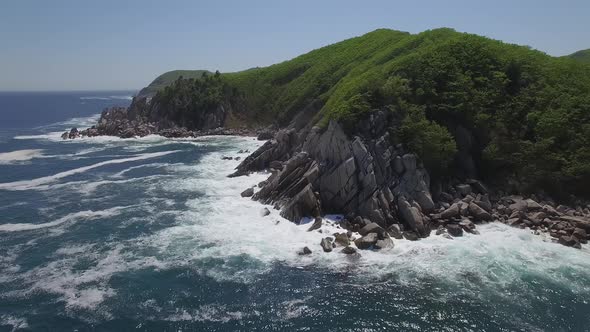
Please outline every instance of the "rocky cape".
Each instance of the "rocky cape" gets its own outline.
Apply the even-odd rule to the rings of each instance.
[[[105,109],[102,113],[96,125],[85,129],[72,128],[61,135],[62,139],[73,139],[82,137],[113,136],[124,138],[143,137],[149,135],[158,135],[169,138],[196,137],[200,136],[217,135],[258,136],[260,140],[272,138],[276,130],[272,127],[254,128],[247,127],[237,128],[228,128],[224,126],[227,115],[227,111],[221,106],[203,115],[199,120],[199,125],[190,127],[179,125],[168,117],[166,112],[160,110],[157,105],[153,105],[149,102],[149,98],[141,97],[135,97],[129,107],[113,107]]]
[[[323,251],[330,252],[334,246],[344,246],[343,253],[348,254],[356,253],[356,249],[379,249],[393,246],[393,239],[417,240],[434,234],[452,239],[467,233],[478,234],[477,223],[500,222],[516,227],[526,228],[537,234],[546,233],[554,242],[580,249],[590,238],[590,205],[581,202],[574,208],[557,204],[550,198],[540,194],[536,196],[508,195],[499,190],[489,190],[482,182],[472,178],[452,179],[431,183],[429,175],[417,156],[398,144],[393,144],[388,129],[396,123],[387,112],[381,111],[372,114],[358,125],[353,135],[347,135],[339,123],[333,121],[324,129],[297,119],[245,159],[230,176],[241,176],[264,170],[270,170],[272,174],[267,181],[260,183],[256,192],[249,189],[246,196],[281,210],[281,216],[294,222],[299,222],[305,217],[316,218],[309,231],[321,231],[322,215],[339,214],[345,216],[340,224],[346,231],[329,235],[319,244]],[[309,253],[310,249],[305,247],[299,254]]]
[[[243,160],[231,177],[267,170],[271,171],[271,176],[255,188],[246,188],[242,195],[280,209],[282,217],[297,223],[307,217],[316,218],[309,231],[321,231],[324,214],[337,214],[345,216],[339,225],[344,232],[331,234],[319,244],[323,251],[330,252],[337,246],[343,246],[343,254],[358,254],[357,249],[381,249],[394,247],[394,239],[417,240],[434,234],[452,239],[465,233],[479,234],[476,225],[480,223],[499,222],[541,233],[549,234],[553,241],[568,246],[579,248],[590,239],[590,205],[580,201],[575,208],[557,204],[550,198],[542,195],[527,197],[520,195],[506,195],[500,190],[489,190],[480,180],[469,178],[474,172],[468,170],[465,177],[431,183],[429,174],[418,157],[390,138],[390,129],[400,121],[385,111],[376,111],[357,124],[353,134],[346,133],[338,122],[332,121],[324,128],[314,125],[312,107],[296,116],[289,125],[277,131],[275,127],[257,128],[224,128],[228,113],[222,106],[203,113],[190,129],[173,121],[145,98],[135,98],[129,108],[117,107],[106,109],[95,126],[82,130],[73,128],[62,135],[64,139],[105,135],[127,138],[154,134],[166,137],[194,137],[206,135],[256,135],[267,142]],[[462,165],[472,164],[469,155],[462,155]],[[309,254],[312,250],[304,247],[299,254]],[[270,214],[267,209],[262,215]]]

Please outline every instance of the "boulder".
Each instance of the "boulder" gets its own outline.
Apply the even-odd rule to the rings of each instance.
[[[298,255],[310,255],[312,252],[307,246],[303,248],[302,249],[302,250],[298,252]]]
[[[380,240],[379,240],[375,243],[374,247],[377,249],[381,249],[392,248],[394,247],[394,243],[392,239],[388,237],[385,238]]]
[[[559,243],[565,246],[572,247],[581,248],[581,246],[577,238],[573,236],[567,236],[563,235],[565,236],[561,236],[558,241]]]
[[[478,196],[473,202],[480,207],[486,211],[490,213],[492,212],[492,204],[490,201],[488,196],[486,195],[478,195]]]
[[[492,218],[491,214],[486,211],[475,203],[469,203],[469,211],[477,220],[484,221],[488,221],[492,220]]]
[[[320,217],[316,217],[312,225],[309,227],[307,231],[310,232],[321,228],[322,224],[322,218]]]
[[[347,246],[341,250],[341,253],[348,255],[356,254],[357,252],[356,248],[349,246]]]
[[[482,194],[487,194],[488,192],[488,190],[486,186],[480,181],[474,179],[470,179],[466,181],[472,188],[474,192]]]
[[[375,244],[378,240],[378,235],[375,233],[370,233],[354,241],[357,248],[362,249],[368,249],[375,245]]]
[[[527,206],[527,210],[530,211],[539,211],[543,209],[543,208],[540,204],[535,201],[531,199],[526,199],[525,202]]]
[[[471,220],[467,219],[464,219],[459,222],[459,226],[464,230],[467,232],[471,233],[475,233],[476,226],[475,225]]]
[[[359,230],[359,235],[364,236],[370,233],[374,233],[378,234],[379,238],[383,238],[386,234],[386,232],[382,227],[375,223],[370,223],[363,227]]]
[[[335,235],[334,233],[335,239],[335,243],[341,246],[343,246],[345,247],[350,245],[350,240],[347,233],[336,233]]]
[[[251,186],[250,188],[248,188],[241,193],[241,197],[250,197],[254,195],[254,190]]]
[[[535,212],[528,215],[528,219],[532,221],[536,224],[540,224],[547,216],[545,212],[541,211],[537,211],[539,212]]]
[[[472,193],[472,189],[470,185],[466,184],[458,184],[460,185],[456,185],[455,188],[457,191],[461,196],[462,197],[464,197]]]
[[[322,248],[324,252],[331,252],[333,248],[332,243],[329,238],[323,238],[320,243],[320,245]]]
[[[387,229],[387,233],[392,237],[396,239],[401,239],[403,238],[401,228],[399,224],[393,224]]]
[[[400,213],[402,219],[409,225],[411,229],[423,237],[428,235],[426,231],[422,214],[416,207],[411,206],[407,200],[400,198],[398,201],[398,209]]]
[[[462,227],[456,224],[448,224],[447,226],[446,224],[447,233],[453,236],[454,237],[458,237],[463,235],[463,231]]]
[[[62,139],[65,140],[69,138],[69,134],[66,130],[66,132],[64,132],[61,136]]]
[[[440,213],[440,217],[443,219],[451,219],[459,216],[460,212],[459,205],[456,203],[454,203],[447,209]]]
[[[270,211],[269,209],[265,207],[265,208],[262,209],[260,213],[262,217],[270,215]]]
[[[572,231],[572,236],[576,237],[581,243],[587,243],[588,236],[587,231],[581,228],[575,228],[573,232]]]
[[[411,231],[404,231],[402,234],[405,239],[411,241],[417,241],[419,238],[417,234],[415,232]]]

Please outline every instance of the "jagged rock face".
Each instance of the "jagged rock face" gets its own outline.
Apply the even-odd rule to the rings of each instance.
[[[316,127],[310,129],[303,138],[295,129],[284,129],[240,164],[233,176],[238,176],[268,168],[271,162],[277,160],[283,161],[284,168],[270,176],[267,184],[255,195],[254,199],[281,207],[283,216],[293,221],[299,221],[301,217],[330,213],[355,214],[385,227],[395,223],[403,222],[422,237],[427,235],[427,217],[423,214],[435,208],[430,193],[428,172],[419,164],[415,155],[404,153],[403,148],[392,146],[388,133],[382,130],[377,138],[348,137],[337,122],[332,121],[324,131]],[[399,206],[410,209],[398,214]]]

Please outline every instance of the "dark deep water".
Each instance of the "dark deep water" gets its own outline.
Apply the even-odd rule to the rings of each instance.
[[[259,217],[261,205],[238,195],[242,190],[268,177],[266,173],[231,179],[226,177],[239,162],[220,159],[223,155],[246,157],[237,151],[255,149],[261,143],[248,137],[211,137],[173,140],[156,137],[123,140],[109,137],[62,141],[60,135],[67,127],[91,125],[105,106],[128,104],[130,92],[84,93],[0,93],[0,316],[0,331],[25,330],[70,330],[260,331],[410,331],[590,331],[590,252],[552,244],[526,231],[495,224],[480,226],[481,236],[470,235],[450,241],[434,235],[420,242],[397,241],[395,250],[362,253],[360,260],[352,261],[337,252],[322,254],[319,244],[322,234],[305,232],[307,226],[298,226],[281,219],[274,209],[269,217]],[[295,252],[306,244],[314,251],[310,257],[300,257]]]

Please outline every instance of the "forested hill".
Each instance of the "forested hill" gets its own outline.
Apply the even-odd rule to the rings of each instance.
[[[569,57],[576,60],[590,64],[590,49],[586,49],[588,50],[582,50],[574,53],[568,56]]]
[[[162,74],[152,81],[148,86],[144,88],[139,92],[138,96],[152,96],[159,91],[170,85],[179,78],[192,79],[200,78],[204,73],[210,74],[210,72],[206,70],[174,70]]]
[[[377,110],[385,110],[399,120],[392,127],[392,136],[418,153],[434,174],[446,174],[458,152],[472,155],[478,171],[481,175],[507,173],[532,186],[572,192],[588,192],[590,185],[590,66],[567,57],[557,58],[529,48],[443,28],[415,34],[383,29],[321,48],[287,61],[267,67],[213,76],[209,75],[207,80],[179,80],[154,96],[156,104],[183,121],[210,111],[222,104],[232,110],[225,122],[226,126],[275,124],[285,126],[304,110],[311,114],[313,123],[324,127],[331,118],[341,123],[349,134],[355,134],[357,123]]]

